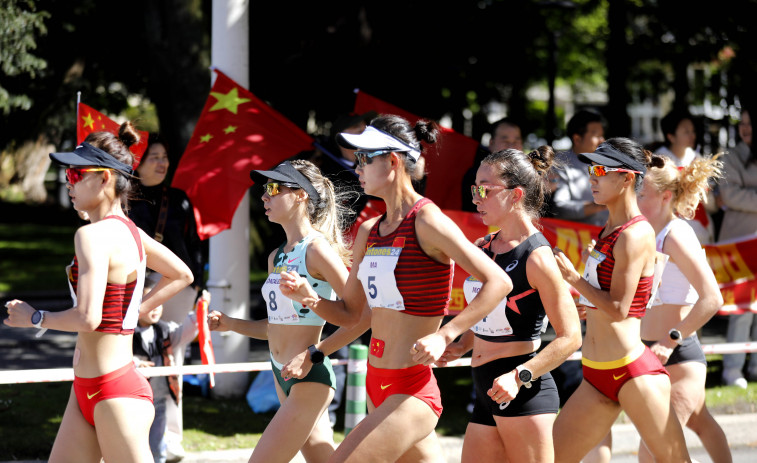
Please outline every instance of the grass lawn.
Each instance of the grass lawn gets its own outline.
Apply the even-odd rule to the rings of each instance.
[[[65,268],[71,261],[74,255],[74,234],[77,227],[66,225],[0,224],[0,253],[3,257],[0,261],[0,292],[21,292],[39,290],[67,290]]]
[[[46,459],[58,429],[70,390],[70,383],[59,382],[15,385],[0,385],[0,442],[0,459],[12,460],[37,459]],[[273,413],[256,414],[251,411],[245,399],[206,399],[188,387],[184,402],[185,450],[198,451],[254,447],[266,426],[273,417]],[[435,370],[442,391],[444,410],[436,431],[441,435],[463,435],[469,417],[465,409],[469,398],[471,382],[468,367],[458,367]],[[746,391],[733,387],[713,387],[707,389],[707,404],[713,414],[742,413],[757,413],[757,383],[751,383]],[[343,411],[340,411],[335,438],[338,443],[343,439]]]

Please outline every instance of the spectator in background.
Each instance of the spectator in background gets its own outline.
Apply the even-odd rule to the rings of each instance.
[[[509,117],[505,117],[493,123],[490,130],[491,137],[487,148],[479,147],[472,165],[463,176],[461,188],[462,206],[462,211],[475,212],[477,207],[470,201],[470,186],[474,184],[477,170],[479,166],[485,157],[492,153],[507,149],[512,149],[523,151],[523,139],[521,126],[515,121]]]
[[[133,338],[134,363],[137,367],[170,366],[175,365],[174,351],[178,348],[189,344],[198,334],[198,329],[195,312],[189,312],[182,324],[160,320],[163,312],[163,306],[159,305],[150,311],[140,314]],[[180,400],[178,382],[178,375],[155,376],[148,379],[153,392],[153,402],[155,409],[155,416],[149,434],[149,442],[155,463],[165,463],[167,459],[167,453],[165,441],[166,423],[166,405],[170,400],[177,404]],[[154,272],[145,279],[144,295],[148,294],[156,285],[160,275]]]
[[[680,110],[673,110],[664,116],[659,123],[665,138],[663,145],[656,149],[654,154],[668,158],[678,167],[687,167],[696,159],[702,156],[694,150],[696,143],[696,131],[692,115],[686,111]],[[713,196],[699,206],[694,217],[685,220],[694,230],[701,244],[707,244],[712,243],[714,236],[714,225],[705,207],[705,203],[711,205],[711,212],[715,213],[717,208]]]
[[[158,135],[151,134],[146,151],[136,170],[139,181],[136,199],[130,202],[129,217],[140,229],[173,252],[191,269],[194,279],[191,285],[163,304],[162,320],[169,322],[182,323],[187,315],[192,310],[199,291],[204,282],[205,254],[202,241],[198,238],[193,206],[184,191],[170,186],[166,179],[169,167],[168,148]],[[183,423],[180,400],[178,405],[172,401],[168,401],[166,406],[168,459],[181,459],[185,453],[181,444],[183,436]],[[183,345],[174,349],[176,364],[181,367],[184,361],[185,349]],[[179,376],[179,390],[183,380]]]
[[[567,134],[572,144],[572,149],[562,153],[558,156],[558,165],[554,168],[559,180],[552,196],[552,206],[555,217],[561,219],[581,222],[599,226],[604,225],[608,217],[607,208],[603,205],[596,204],[593,199],[589,177],[585,164],[578,160],[577,154],[586,153],[593,153],[600,143],[604,142],[604,118],[598,113],[587,110],[580,110],[574,114],[567,124]]]
[[[752,138],[754,123],[747,108],[743,108],[738,128],[741,141],[724,159],[725,178],[719,184],[721,199],[725,209],[719,237],[719,241],[726,241],[757,233],[757,157],[753,149]],[[727,342],[745,342],[757,340],[757,325],[754,312],[747,310],[742,314],[729,315]],[[722,380],[727,385],[735,385],[744,389],[748,386],[743,370],[746,359],[745,353],[723,355],[723,367]],[[746,375],[750,381],[757,381],[757,354],[751,353]]]
[[[658,148],[654,153],[671,159],[677,167],[682,167],[688,166],[695,158],[702,157],[693,149],[696,145],[696,132],[692,116],[687,111],[677,110],[673,110],[664,116],[660,122],[661,129],[665,138],[663,145]]]

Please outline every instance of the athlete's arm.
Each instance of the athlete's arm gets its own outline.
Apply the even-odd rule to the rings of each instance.
[[[482,282],[481,290],[473,301],[463,310],[434,334],[420,339],[416,344],[413,360],[428,365],[438,360],[451,342],[489,314],[496,306],[512,290],[512,282],[505,272],[479,249],[469,241],[453,221],[433,205],[427,205],[420,210],[416,218],[415,226],[420,246],[430,256],[441,262],[452,260],[477,279]]]
[[[185,263],[166,247],[153,239],[140,229],[139,231],[147,261],[147,267],[159,273],[161,278],[152,290],[143,297],[139,313],[147,313],[167,301],[193,282],[194,277],[190,269]]]
[[[563,279],[551,250],[547,247],[539,247],[531,253],[526,264],[527,277],[531,287],[537,290],[549,321],[555,332],[555,338],[534,357],[525,363],[526,367],[533,372],[534,377],[539,377],[563,363],[567,358],[581,346],[581,327],[573,299]]]
[[[693,248],[680,234],[679,230],[674,229],[668,234],[663,247],[663,252],[670,256],[670,260],[676,264],[683,274],[698,293],[699,298],[685,318],[674,327],[679,330],[684,338],[692,335],[713,317],[723,304],[723,299],[713,272],[708,263],[700,247]],[[693,229],[690,234],[695,238]]]

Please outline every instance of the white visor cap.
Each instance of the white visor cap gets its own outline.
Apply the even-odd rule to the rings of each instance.
[[[396,138],[372,126],[369,126],[360,134],[339,133],[336,138],[339,145],[348,149],[378,151],[382,150],[404,152],[408,153],[413,159],[417,161],[421,154],[419,150]]]

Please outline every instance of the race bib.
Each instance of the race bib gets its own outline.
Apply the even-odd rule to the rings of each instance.
[[[513,330],[506,315],[506,311],[508,299],[504,298],[490,313],[470,329],[476,334],[488,336],[505,336],[512,335]],[[470,303],[478,294],[482,286],[481,282],[472,276],[469,276],[465,281],[463,286],[464,294],[467,303]]]
[[[286,271],[298,271],[298,266],[279,266],[274,268],[272,273],[268,276],[261,290],[266,304],[269,323],[276,324],[292,324],[299,322],[299,317],[293,305],[292,300],[282,294],[279,286],[280,280],[280,273]]]
[[[601,289],[598,279],[597,268],[606,259],[606,255],[593,248],[586,262],[583,277],[586,280],[594,287],[598,289]],[[582,295],[580,295],[578,303],[584,305],[591,307],[596,307]]]
[[[362,283],[369,307],[373,308],[382,307],[394,310],[401,311],[405,310],[404,300],[397,286],[394,272],[404,245],[404,238],[396,238],[392,247],[369,247],[366,251],[358,270],[358,278]]]

